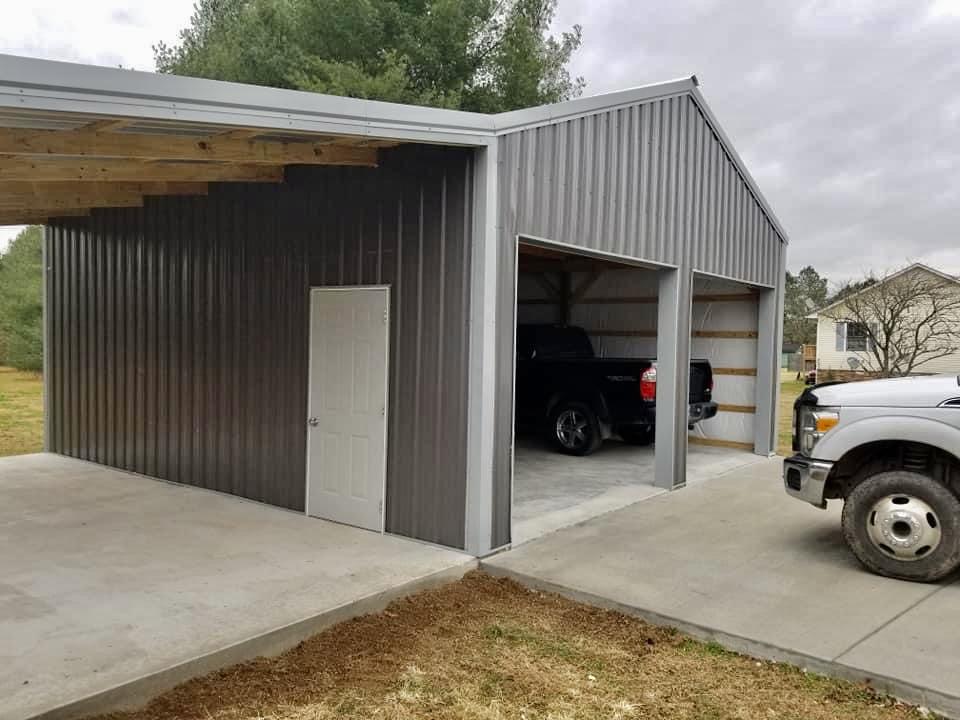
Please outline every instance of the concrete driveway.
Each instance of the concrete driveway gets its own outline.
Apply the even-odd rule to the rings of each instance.
[[[260,655],[278,653],[333,623],[384,607],[393,598],[456,578],[476,564],[470,557],[450,550],[323,521],[233,497],[154,480],[50,454],[0,459],[0,720],[68,718],[136,704],[192,676]]]
[[[483,561],[486,570],[577,599],[622,610],[720,642],[734,650],[795,663],[820,672],[855,679],[867,679],[887,692],[960,718],[960,584],[920,585],[877,577],[862,570],[841,540],[839,502],[824,512],[787,497],[782,490],[779,460],[770,460],[737,469],[678,492],[663,494],[526,544]]]

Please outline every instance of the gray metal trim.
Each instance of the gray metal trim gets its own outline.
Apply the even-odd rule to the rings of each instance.
[[[524,233],[520,233],[515,237],[518,243],[567,252],[571,254],[629,265],[641,268],[657,270],[662,269],[676,269],[676,265],[643,259],[633,256],[610,252],[547,239]]]
[[[314,93],[171,75],[36,59],[0,54],[0,107],[161,119],[174,121],[262,127],[276,129],[396,138],[469,145],[485,145],[492,134],[492,120],[487,115],[325,95]]]
[[[51,281],[48,248],[51,238],[51,232],[48,226],[44,226],[43,231],[42,254],[42,336],[43,340],[42,357],[43,429],[43,448],[45,452],[51,452],[51,435],[50,424],[52,416],[51,393],[50,353],[52,333],[52,327],[49,308],[49,298],[50,294],[48,286]]]
[[[780,280],[776,288],[765,291],[759,298],[758,313],[757,367],[754,453],[768,456],[774,454],[777,448],[779,398],[780,392],[779,373],[783,331],[784,289],[784,278],[786,263],[786,245],[780,247]]]
[[[497,361],[496,353],[497,243],[498,186],[497,151],[496,144],[475,152],[477,157],[475,169],[474,242],[472,250],[469,322],[469,355],[466,501],[465,514],[465,549],[473,555],[482,556],[493,550],[494,506],[493,502],[494,482],[496,383],[494,368]]]
[[[610,111],[651,101],[664,99],[690,93],[696,88],[695,80],[691,77],[660,82],[628,89],[558,103],[502,113],[491,116],[495,130],[498,135],[509,134],[525,130],[580,118],[593,114]]]
[[[654,485],[666,489],[676,489],[686,485],[686,467],[688,436],[688,418],[690,345],[692,317],[693,283],[692,272],[684,267],[675,270],[663,271],[659,274],[657,356],[657,417],[654,462]]]

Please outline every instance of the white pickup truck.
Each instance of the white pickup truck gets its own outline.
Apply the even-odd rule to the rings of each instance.
[[[805,390],[795,403],[793,421],[793,456],[784,460],[783,479],[787,493],[824,509],[829,499],[843,499],[842,528],[845,541],[861,563],[874,572],[896,578],[925,582],[938,580],[960,568],[960,376],[938,375],[819,385]]]

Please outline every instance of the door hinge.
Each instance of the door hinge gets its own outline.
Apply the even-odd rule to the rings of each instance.
[[[386,324],[388,320],[388,311],[385,310],[383,313],[383,323]]]
[[[381,501],[378,501],[378,513],[381,517],[382,516],[383,512],[383,500],[379,500]]]

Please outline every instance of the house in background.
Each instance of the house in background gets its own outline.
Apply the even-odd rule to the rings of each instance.
[[[860,323],[843,319],[844,298],[819,310],[807,317],[817,320],[817,343],[816,366],[818,371],[831,371],[836,379],[841,379],[845,373],[864,371],[863,365],[873,348],[867,327]],[[960,279],[920,263],[915,263],[885,278],[880,282],[889,283],[910,273],[922,273],[930,275],[933,282],[950,283],[956,287],[956,292],[960,295]],[[931,374],[945,372],[960,372],[960,351],[919,364],[914,369],[914,374]],[[960,348],[960,325],[957,329],[957,344]]]

